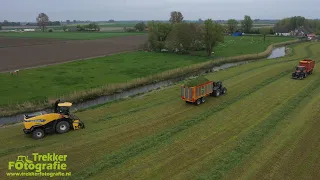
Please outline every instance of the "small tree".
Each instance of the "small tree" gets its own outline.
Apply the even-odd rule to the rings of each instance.
[[[137,23],[134,27],[135,29],[141,32],[145,30],[146,26],[144,22],[141,22]]]
[[[172,23],[178,23],[183,22],[184,17],[183,17],[182,13],[177,11],[172,11],[174,12],[171,12],[170,16],[170,20],[168,20]]]
[[[65,24],[62,28],[65,33],[68,29],[68,28]]]
[[[208,19],[204,22],[203,31],[202,29],[203,39],[204,44],[206,47],[207,55],[210,57],[212,53],[213,47],[217,45],[218,42],[222,42],[224,41],[223,28],[222,26],[216,23],[214,23],[212,19]]]
[[[85,27],[81,25],[77,25],[76,27],[77,31],[85,31]]]
[[[241,21],[241,24],[243,29],[245,33],[249,33],[252,27],[253,23],[253,22],[250,16],[246,15],[245,14],[244,20]]]
[[[49,22],[49,17],[44,13],[40,13],[36,19],[38,24],[39,27],[40,25],[40,28],[41,26],[43,33],[45,28]]]
[[[228,29],[230,33],[234,33],[238,25],[238,21],[234,19],[230,19],[227,21],[228,27]]]
[[[265,43],[266,36],[270,33],[270,29],[268,28],[262,28],[260,30],[260,34],[264,37],[264,41]]]

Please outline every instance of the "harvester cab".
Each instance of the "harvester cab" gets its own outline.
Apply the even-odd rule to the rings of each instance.
[[[65,102],[63,103],[59,103],[57,109],[58,112],[56,112],[64,115],[70,115],[70,109],[72,105],[73,104],[69,102]]]
[[[29,115],[24,115],[24,128],[23,130],[25,134],[32,134],[33,138],[35,139],[39,139],[44,137],[46,133],[55,132],[60,134],[68,132],[71,129],[76,130],[85,128],[84,123],[76,116],[70,113],[70,108],[73,104],[69,102],[64,102],[62,103],[58,103],[56,107],[57,111],[53,113],[37,113]]]

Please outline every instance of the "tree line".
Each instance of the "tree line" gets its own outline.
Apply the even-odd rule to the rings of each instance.
[[[274,29],[276,32],[283,33],[287,33],[296,29],[302,26],[313,31],[320,33],[320,20],[305,19],[307,18],[300,16],[293,16],[295,17],[286,18],[282,19],[275,24]]]
[[[0,26],[19,26],[22,24],[19,22],[10,22],[6,20],[5,20],[1,23],[0,21]]]
[[[171,15],[169,22],[160,22],[152,21],[148,23],[148,45],[147,47],[151,50],[159,52],[166,48],[168,51],[182,53],[190,53],[193,51],[206,51],[207,56],[211,56],[213,48],[220,42],[224,42],[224,37],[223,26],[215,22],[211,19],[205,20],[203,24],[197,23],[191,23],[183,21],[183,16],[181,12],[173,11]]]
[[[100,31],[100,26],[96,23],[91,23],[87,25],[77,25],[76,28],[77,31]],[[67,30],[65,30],[67,26],[64,26],[63,29],[65,31]]]

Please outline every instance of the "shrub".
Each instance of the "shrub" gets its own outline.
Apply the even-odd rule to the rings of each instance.
[[[133,28],[127,28],[123,30],[125,30],[125,32],[135,32],[137,31]]]
[[[48,29],[48,32],[53,32],[53,29]]]
[[[138,31],[140,31],[141,32],[145,30],[146,26],[144,22],[139,22],[141,23],[137,23],[134,28]]]
[[[66,31],[64,32],[68,31],[68,28],[65,24],[63,27],[63,31]]]

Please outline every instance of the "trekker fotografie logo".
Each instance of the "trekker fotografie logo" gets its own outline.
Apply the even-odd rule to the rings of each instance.
[[[30,160],[28,156],[18,156],[16,161],[9,161],[8,164],[8,168],[9,172],[7,172],[7,176],[17,177],[26,176],[46,176],[50,177],[59,176],[71,176],[71,172],[67,172],[67,165],[66,163],[67,159],[67,155],[60,155],[53,153],[42,154],[36,153],[32,153],[32,160],[31,158]]]

